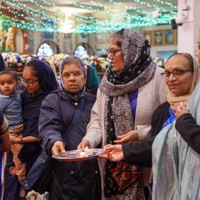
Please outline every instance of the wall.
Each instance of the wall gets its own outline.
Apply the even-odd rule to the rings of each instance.
[[[31,54],[36,54],[39,46],[44,40],[47,40],[55,42],[58,46],[60,50],[61,53],[72,54],[73,46],[73,42],[72,44],[73,39],[72,34],[66,33],[54,33],[52,39],[44,38],[44,34],[43,32],[33,31],[28,31],[28,41],[30,45],[29,52]]]
[[[74,52],[77,46],[81,43],[85,43],[89,44],[89,48],[91,48],[90,54],[99,56],[107,53],[106,50],[108,47],[108,43],[109,37],[113,34],[111,33],[92,34],[84,35],[80,35],[72,33],[54,33],[53,35],[53,39],[49,39],[50,41],[54,41],[59,47],[60,51],[60,53],[64,53],[72,55]],[[30,46],[29,51],[29,53],[34,54],[37,52],[38,47],[41,43],[42,41],[46,40],[44,37],[44,32],[30,31],[28,33],[28,38]],[[154,57],[160,57],[164,56],[168,57],[167,51],[168,52],[176,52],[177,50],[177,45],[170,45],[168,46],[152,46],[151,52],[151,56]],[[137,29],[138,32],[143,33],[143,31],[166,29],[171,29],[171,25],[167,25],[163,26],[158,26],[148,27]]]

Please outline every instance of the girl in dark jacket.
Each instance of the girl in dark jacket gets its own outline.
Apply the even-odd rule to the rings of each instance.
[[[47,64],[42,61],[38,60],[33,60],[28,62],[25,67],[23,73],[23,80],[25,88],[24,92],[21,94],[22,102],[22,114],[24,127],[23,136],[21,139],[17,138],[12,140],[12,143],[19,143],[23,145],[23,146],[19,154],[19,158],[20,158],[22,162],[26,162],[27,172],[28,172],[32,165],[42,150],[38,141],[38,124],[40,108],[42,102],[45,97],[52,91],[58,88],[58,84],[56,80],[55,76],[51,68]],[[26,192],[24,188],[20,186],[15,173],[14,165],[12,159],[12,153],[8,152],[7,158],[7,162],[5,172],[5,185],[4,200],[15,200],[24,199]]]
[[[59,153],[64,153],[68,150],[76,149],[86,132],[86,127],[90,119],[90,112],[95,100],[94,96],[85,92],[85,86],[86,74],[83,62],[78,57],[68,57],[62,61],[60,68],[61,90],[55,91],[46,97],[42,104],[39,122],[39,136],[44,150],[51,155],[56,155]],[[50,192],[50,199],[53,200],[100,200],[100,181],[98,163],[96,159],[93,160],[77,162],[56,162],[56,167],[54,180],[52,188]],[[74,125],[74,126],[69,133],[68,128],[78,107],[80,108],[79,104],[83,104],[78,123]]]

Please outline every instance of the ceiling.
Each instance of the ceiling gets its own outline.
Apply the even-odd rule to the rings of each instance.
[[[97,0],[70,0],[72,1],[64,0],[1,0],[12,8],[27,10],[26,15],[28,15],[27,20],[25,20],[24,24],[27,23],[29,27],[42,27],[41,31],[47,31],[51,29],[51,31],[64,31],[70,29],[65,32],[88,33],[94,33],[114,31],[118,30],[122,28],[132,28],[144,26],[149,26],[161,24],[169,24],[175,17],[177,13],[177,0]],[[52,27],[49,23],[46,27],[41,20],[47,19],[45,20],[53,21],[54,25]],[[40,25],[38,22],[40,19]]]

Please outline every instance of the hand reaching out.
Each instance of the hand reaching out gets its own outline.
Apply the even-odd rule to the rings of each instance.
[[[64,153],[62,154],[66,153],[65,146],[63,142],[61,141],[57,141],[53,144],[52,148],[51,152],[52,150],[52,155],[57,155],[61,153]]]
[[[118,162],[119,161],[124,160],[124,156],[122,148],[122,145],[113,145],[107,144],[109,145],[104,146],[104,151],[107,153],[99,156],[100,158],[104,158],[114,162]]]
[[[132,141],[137,141],[138,139],[138,130],[134,130],[130,131],[122,135],[118,136],[117,135],[117,140],[114,140],[114,143],[119,144],[126,143]]]
[[[78,145],[77,149],[80,150],[84,151],[84,150],[87,148],[85,147],[90,148],[90,145],[88,140],[82,140],[80,144]]]

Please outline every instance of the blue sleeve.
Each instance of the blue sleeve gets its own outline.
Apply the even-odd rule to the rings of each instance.
[[[3,113],[4,113],[5,107],[6,109],[7,102],[5,98],[4,97],[0,97],[0,108]]]
[[[59,103],[55,94],[51,94],[47,96],[42,103],[40,111],[39,124],[38,128],[39,132],[39,138],[42,145],[42,147],[46,152],[50,154],[51,152],[52,145],[57,141],[59,140],[62,141],[62,135],[61,133],[63,129],[62,121],[60,115],[58,111],[58,103]]]

